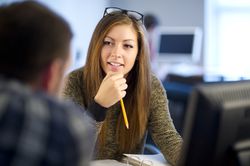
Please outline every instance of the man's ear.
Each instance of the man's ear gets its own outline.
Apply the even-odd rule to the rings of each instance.
[[[42,90],[46,91],[47,92],[48,92],[50,79],[51,79],[51,65],[46,66],[48,67],[43,71],[41,78],[41,86]]]
[[[48,65],[46,69],[43,74],[42,79],[42,86],[43,90],[44,90],[48,93],[53,95],[57,95],[61,87],[63,75],[64,75],[64,64],[62,60],[58,58]]]

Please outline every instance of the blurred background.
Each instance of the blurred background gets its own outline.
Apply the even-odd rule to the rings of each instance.
[[[202,33],[199,56],[198,60],[192,63],[183,61],[177,64],[172,65],[168,63],[164,64],[162,69],[156,69],[155,73],[161,73],[161,79],[167,91],[170,102],[170,111],[178,130],[181,132],[183,119],[189,93],[194,84],[203,82],[242,80],[250,78],[250,67],[249,63],[250,57],[250,0],[155,0],[153,1],[145,0],[63,0],[38,0],[54,10],[65,18],[70,24],[73,30],[74,34],[72,45],[72,52],[73,62],[70,71],[85,64],[86,55],[90,38],[95,27],[98,21],[102,18],[105,7],[113,6],[137,11],[144,14],[152,14],[156,16],[158,20],[158,26],[167,27],[192,27],[199,28]],[[0,4],[10,3],[17,0],[0,0]],[[173,70],[169,70],[168,66],[173,67]]]
[[[72,45],[72,52],[73,60],[72,69],[76,68],[85,64],[85,58],[90,38],[95,26],[103,14],[104,8],[110,6],[114,6],[138,11],[145,14],[150,13],[158,17],[159,22],[161,26],[189,26],[200,27],[203,33],[202,38],[202,47],[199,64],[208,71],[219,71],[226,75],[230,74],[235,79],[243,77],[248,77],[250,72],[250,66],[248,62],[250,54],[250,49],[249,45],[250,41],[250,0],[187,0],[156,0],[152,1],[138,0],[93,0],[89,1],[77,0],[38,0],[53,9],[67,19],[71,25],[74,32],[74,37]],[[0,0],[0,3],[10,3],[17,0]]]

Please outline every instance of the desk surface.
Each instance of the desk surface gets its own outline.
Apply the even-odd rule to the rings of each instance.
[[[130,157],[136,157],[140,159],[141,160],[148,160],[152,161],[153,165],[154,166],[169,166],[171,165],[167,163],[162,154],[148,155],[132,154],[125,154],[125,156]],[[115,166],[129,166],[125,163],[119,162],[120,161],[113,160],[107,159],[109,160],[95,160],[91,162],[90,166],[112,166],[110,165]]]
[[[119,162],[115,160],[95,160],[91,162],[90,166],[127,166],[127,164]]]

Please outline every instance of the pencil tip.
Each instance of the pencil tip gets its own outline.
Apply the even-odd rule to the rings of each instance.
[[[129,125],[127,123],[126,128],[129,129]]]

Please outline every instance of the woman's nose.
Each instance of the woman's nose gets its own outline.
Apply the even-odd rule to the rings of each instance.
[[[121,46],[117,45],[113,47],[111,54],[112,57],[121,58],[122,56],[122,50]]]

